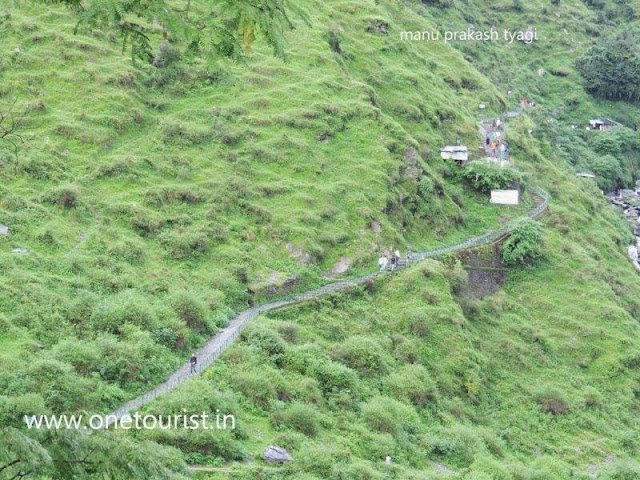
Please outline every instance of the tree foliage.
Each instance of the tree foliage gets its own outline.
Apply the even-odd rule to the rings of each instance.
[[[489,192],[493,189],[502,189],[510,186],[516,181],[521,180],[521,175],[511,167],[507,167],[483,161],[472,161],[465,168],[463,174],[467,181],[476,189],[482,192]]]
[[[623,175],[623,171],[620,164],[619,160],[615,157],[611,155],[604,155],[593,159],[591,163],[591,168],[596,177],[597,184],[602,189],[606,191],[614,190],[618,185]]]
[[[598,97],[636,101],[640,100],[640,50],[637,31],[627,31],[607,39],[592,47],[581,56],[577,63],[577,67],[586,81],[585,90]]]
[[[530,218],[523,218],[513,225],[509,236],[503,245],[502,257],[504,262],[512,265],[525,264],[541,256],[543,245],[543,230],[540,223]]]
[[[192,4],[191,0],[181,3],[168,0],[90,0],[86,3],[75,0],[43,0],[51,3],[65,3],[78,11],[79,19],[74,31],[107,31],[117,33],[122,41],[123,51],[129,48],[133,61],[152,62],[154,46],[160,42],[153,38],[168,40],[181,45],[185,52],[210,57],[223,57],[240,60],[260,35],[273,50],[275,56],[285,59],[285,33],[295,28],[289,12],[308,23],[307,15],[291,0],[214,0],[205,6]]]

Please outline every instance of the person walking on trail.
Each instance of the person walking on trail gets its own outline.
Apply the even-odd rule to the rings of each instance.
[[[387,259],[384,255],[379,258],[379,264],[380,272],[386,270],[387,263]]]
[[[395,268],[397,264],[397,258],[392,248],[391,261],[391,270],[393,271]]]
[[[191,357],[189,362],[190,368],[190,374],[192,374],[196,373],[197,358],[195,353],[193,353]]]
[[[398,249],[397,248],[394,252],[395,262],[397,267],[399,267],[400,257],[400,253]]]
[[[500,146],[499,151],[500,149],[500,156],[501,158],[505,158],[506,156],[506,147],[504,143],[501,143]]]

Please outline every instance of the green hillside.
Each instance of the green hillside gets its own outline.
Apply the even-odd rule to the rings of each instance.
[[[0,137],[0,224],[9,228],[0,238],[0,436],[0,478],[107,478],[366,479],[493,479],[640,478],[638,450],[640,283],[625,248],[635,240],[628,226],[600,192],[633,186],[638,177],[640,106],[635,100],[639,1],[439,1],[335,0],[300,4],[309,22],[292,15],[296,28],[285,35],[286,60],[274,55],[261,33],[241,60],[190,55],[176,35],[151,29],[152,61],[133,61],[116,29],[73,30],[86,5],[10,0],[0,6],[0,112],[17,122],[17,136]],[[108,412],[159,384],[238,312],[261,303],[376,270],[378,257],[398,247],[402,253],[453,244],[512,223],[535,205],[534,186],[550,192],[541,258],[521,265],[501,265],[499,245],[475,252],[505,277],[490,295],[476,301],[469,256],[442,256],[354,289],[259,317],[207,372],[143,408],[156,414],[221,410],[237,416],[235,431],[35,432],[24,427],[23,414]],[[473,189],[473,176],[438,154],[443,145],[467,144],[474,160],[483,157],[478,121],[518,110],[522,96],[536,103],[506,123],[506,135],[523,197],[519,207],[491,205],[488,193]],[[401,32],[464,31],[537,27],[537,42],[413,41],[401,38]],[[267,444],[288,448],[295,461],[279,467],[261,460]],[[621,124],[608,133],[585,130],[593,117],[606,117]],[[194,15],[204,15],[209,4],[194,0]],[[604,61],[621,63],[602,79]],[[189,472],[185,465],[211,466],[211,471]],[[575,177],[578,170],[597,174],[596,180]],[[621,87],[603,99],[610,83]]]

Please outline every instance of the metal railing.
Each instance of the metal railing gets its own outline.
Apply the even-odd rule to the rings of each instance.
[[[190,373],[189,365],[184,364],[172,374],[168,380],[146,393],[128,402],[108,415],[106,426],[111,425],[114,421],[150,402],[165,392],[171,391],[211,365],[241,333],[247,325],[260,314],[268,311],[321,297],[329,293],[338,291],[367,282],[379,276],[398,271],[421,261],[447,253],[456,252],[494,243],[507,236],[513,228],[513,223],[498,230],[492,231],[480,236],[471,238],[457,244],[427,250],[415,253],[403,260],[395,270],[378,271],[361,277],[328,284],[320,288],[296,295],[289,299],[276,301],[253,307],[237,314],[227,327],[223,329],[197,351],[199,360],[197,372],[194,374]],[[548,193],[540,188],[534,188],[532,193],[542,200],[540,204],[528,212],[524,217],[539,218],[548,208]]]

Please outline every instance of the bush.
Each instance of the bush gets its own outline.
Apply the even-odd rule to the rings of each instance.
[[[358,378],[354,371],[347,367],[339,363],[330,361],[321,361],[314,365],[311,369],[313,375],[318,381],[322,390],[326,394],[343,392],[352,393],[358,383]]]
[[[416,431],[419,423],[419,419],[414,410],[408,406],[388,397],[380,396],[374,398],[362,407],[362,417],[365,423],[373,430],[383,433],[388,433],[394,436],[404,433],[412,433]]]
[[[200,299],[191,293],[187,292],[181,292],[174,295],[170,302],[172,308],[178,316],[188,327],[197,331],[201,330],[208,325],[206,321],[207,309],[206,304]]]
[[[210,240],[206,232],[194,230],[182,230],[163,232],[159,237],[160,242],[168,249],[172,258],[177,259],[184,259],[191,256],[195,256],[207,250],[210,244]],[[149,225],[141,224],[137,227],[143,231],[151,229]]]
[[[276,397],[276,390],[271,380],[258,372],[254,371],[245,371],[233,376],[232,381],[233,386],[246,397],[255,405],[266,409]]]
[[[613,155],[605,155],[605,156],[594,158],[591,163],[591,168],[596,177],[596,182],[600,188],[606,191],[614,190],[623,176],[623,172],[619,161]]]
[[[264,352],[270,357],[275,360],[279,359],[284,355],[286,348],[286,343],[278,333],[267,327],[258,326],[251,329],[246,336],[248,343],[258,348]]]
[[[422,176],[418,183],[418,190],[419,194],[423,199],[427,200],[431,197],[433,193],[435,188],[434,183],[430,178],[426,176]]]
[[[280,425],[291,428],[310,437],[315,437],[319,428],[319,416],[315,409],[303,403],[295,403],[283,412],[275,412],[273,416],[274,423],[278,426]]]
[[[151,328],[155,322],[155,314],[153,310],[149,305],[149,299],[135,291],[124,291],[108,298],[99,303],[91,314],[90,322],[96,331],[115,333],[122,333],[122,327],[126,324],[136,325],[142,328],[147,329]]]
[[[395,398],[399,400],[407,400],[416,405],[423,405],[436,399],[437,395],[437,387],[435,382],[431,377],[425,367],[421,365],[407,365],[387,377],[384,382],[385,389]]]
[[[524,218],[515,223],[510,231],[510,235],[503,244],[502,251],[502,256],[504,263],[512,265],[524,264],[541,256],[543,247],[543,231],[540,223],[530,218]]]
[[[65,186],[59,187],[49,192],[45,195],[45,201],[59,205],[69,209],[74,208],[77,206],[80,195],[79,189],[74,185],[69,185]]]
[[[567,412],[568,408],[568,403],[562,392],[558,389],[548,388],[537,394],[536,398],[543,411],[555,414],[563,414]]]
[[[490,457],[482,455],[477,457],[469,468],[472,474],[485,474],[490,480],[511,480],[512,476],[502,464],[502,463]],[[483,477],[473,477],[469,476],[469,478],[485,478]],[[466,475],[464,479],[468,479]]]
[[[521,176],[517,171],[510,167],[502,166],[492,163],[478,160],[470,162],[463,170],[463,175],[468,182],[477,190],[487,193],[494,189],[503,189],[511,186],[516,182],[521,180]]]
[[[365,374],[371,374],[375,373],[384,374],[388,369],[389,365],[386,357],[383,353],[383,348],[375,339],[364,337],[351,337],[337,347],[336,356],[348,366]]]

